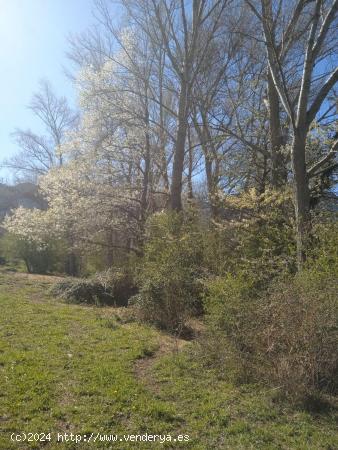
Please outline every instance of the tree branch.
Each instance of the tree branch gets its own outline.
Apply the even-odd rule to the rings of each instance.
[[[323,102],[330,91],[338,81],[338,67],[337,67],[319,91],[307,113],[307,116],[306,123],[308,127],[311,124],[320,108]]]
[[[311,167],[307,172],[308,177],[310,178],[316,175],[317,170],[321,167],[332,158],[334,157],[338,150],[338,138],[333,144],[330,150],[326,156],[325,156]]]

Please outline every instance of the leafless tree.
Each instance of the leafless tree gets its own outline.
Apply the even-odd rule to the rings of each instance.
[[[333,158],[338,147],[338,141],[333,141],[330,151],[312,167],[307,167],[306,152],[306,144],[310,129],[312,123],[321,113],[330,92],[338,80],[338,69],[334,63],[334,50],[337,46],[337,18],[338,0],[327,1],[323,0],[310,1],[302,0],[286,2],[278,2],[279,8],[270,0],[262,0],[258,2],[247,0],[247,3],[261,24],[266,47],[271,83],[278,94],[279,100],[289,118],[293,134],[291,150],[291,157],[295,196],[295,208],[297,227],[297,249],[299,267],[301,267],[305,257],[306,244],[310,223],[309,219],[310,201],[309,178],[315,174],[317,170]],[[291,77],[289,71],[290,65],[301,65],[302,69],[297,78]]]
[[[42,125],[45,129],[45,134],[41,135],[37,134],[30,130],[17,129],[12,135],[19,148],[19,152],[9,159],[3,162],[2,165],[13,171],[20,180],[28,180],[36,182],[38,176],[45,174],[51,167],[62,165],[63,161],[63,155],[61,149],[61,145],[64,141],[67,132],[76,126],[78,118],[77,114],[71,110],[65,97],[58,98],[53,91],[49,82],[45,80],[41,80],[39,87],[39,91],[34,94],[28,107],[36,117],[40,119]]]
[[[197,76],[206,62],[213,41],[222,26],[222,18],[228,1],[217,1],[197,0],[187,3],[182,0],[145,0],[138,2],[126,0],[121,2],[137,26],[149,35],[155,47],[162,48],[165,55],[165,62],[172,74],[178,96],[177,119],[170,193],[170,202],[172,210],[182,210],[182,198],[183,177],[189,122],[189,115],[191,111],[192,90]]]

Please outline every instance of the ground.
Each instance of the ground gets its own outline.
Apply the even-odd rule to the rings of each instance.
[[[126,310],[66,304],[51,297],[47,291],[56,278],[21,274],[1,269],[0,274],[0,448],[5,450],[16,449],[88,449],[93,448],[129,449],[186,448],[199,450],[218,449],[305,449],[338,449],[338,436],[333,408],[319,415],[274,402],[269,390],[254,386],[237,387],[218,377],[214,371],[204,366],[194,356],[196,343],[176,340],[152,328],[133,321]],[[144,435],[145,433],[166,436],[166,442],[130,442],[140,437],[130,437],[128,442],[123,435]],[[56,442],[58,434],[70,438],[70,433],[81,435],[82,442]],[[98,434],[102,436],[116,434],[121,441],[112,442],[93,440]],[[19,442],[10,439],[24,439],[23,431],[31,441]]]

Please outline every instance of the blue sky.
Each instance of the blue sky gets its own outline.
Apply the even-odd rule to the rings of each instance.
[[[67,49],[67,36],[71,33],[81,32],[94,22],[92,14],[93,0],[0,0],[0,59],[1,63],[0,80],[0,161],[14,153],[17,148],[9,134],[17,127],[39,131],[39,125],[30,112],[26,107],[30,100],[32,93],[37,90],[38,82],[41,78],[48,78],[51,82],[58,95],[65,95],[74,102],[74,94],[71,83],[64,74],[63,68],[68,62],[65,53]],[[0,169],[0,178],[9,176],[6,171]]]

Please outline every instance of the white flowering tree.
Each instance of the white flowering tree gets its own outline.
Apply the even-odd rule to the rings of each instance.
[[[69,248],[80,250],[89,246],[104,247],[110,261],[112,252],[115,248],[138,251],[144,223],[151,208],[151,192],[155,177],[150,178],[151,166],[155,160],[153,156],[154,142],[148,102],[133,75],[131,62],[136,60],[130,56],[133,50],[131,37],[126,31],[121,37],[121,49],[113,59],[106,60],[100,69],[89,66],[84,67],[78,75],[77,84],[79,91],[79,101],[82,112],[81,122],[77,130],[68,135],[68,141],[62,145],[62,153],[67,156],[67,163],[59,167],[50,169],[48,173],[40,178],[39,185],[41,193],[48,203],[47,211],[27,211],[19,209],[6,219],[5,226],[8,230],[35,242],[45,243],[52,232],[58,240],[66,239]]]

